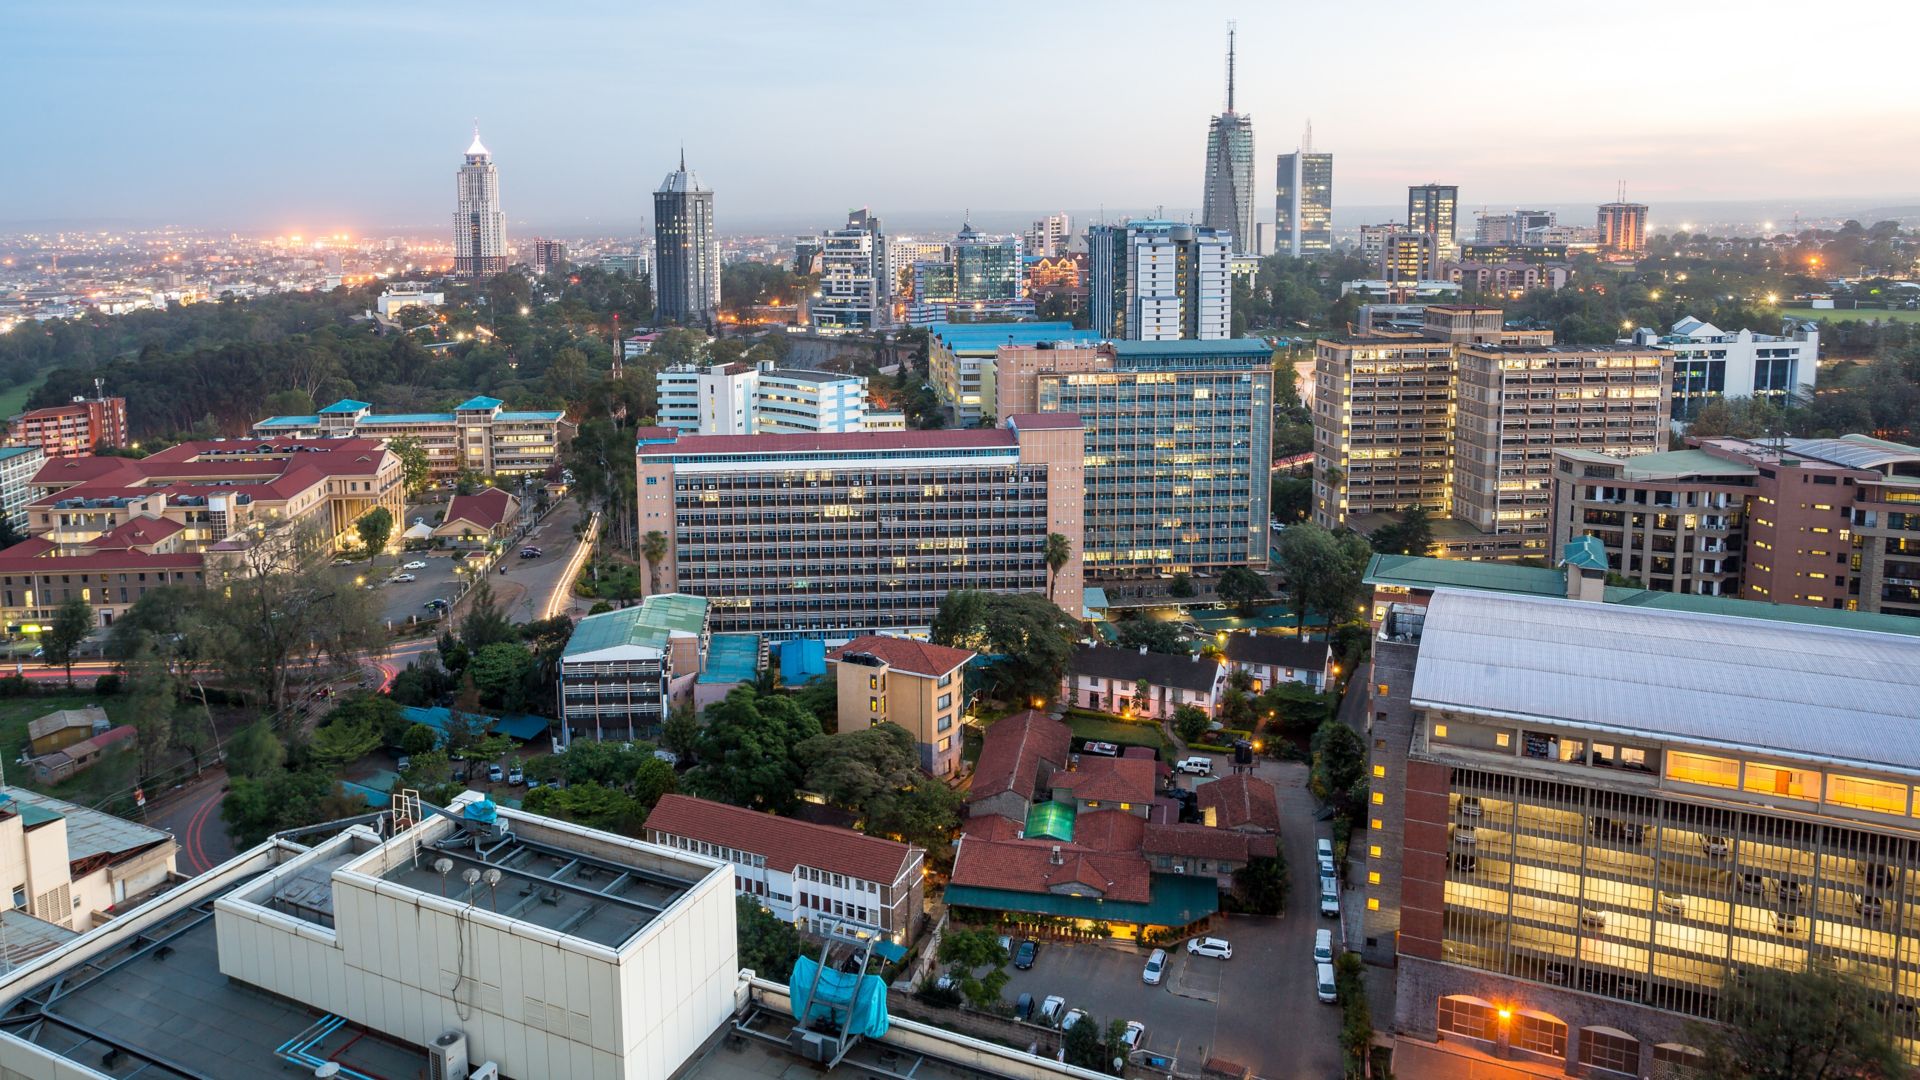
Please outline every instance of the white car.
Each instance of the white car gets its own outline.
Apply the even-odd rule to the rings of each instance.
[[[1059,1021],[1061,1013],[1065,1005],[1064,998],[1058,995],[1050,995],[1044,999],[1037,1015],[1038,1022],[1046,1026],[1053,1026]]]
[[[1067,1012],[1061,1021],[1060,1030],[1064,1032],[1069,1030],[1077,1023],[1086,1017],[1087,1013],[1084,1009],[1074,1008]]]
[[[1180,774],[1189,774],[1203,776],[1210,776],[1213,768],[1213,760],[1209,757],[1198,755],[1193,755],[1178,761],[1173,767],[1173,772]]]
[[[1125,1053],[1130,1053],[1141,1048],[1146,1032],[1146,1027],[1141,1021],[1129,1020],[1120,1041],[1125,1048]]]
[[[1162,949],[1154,949],[1150,955],[1143,970],[1143,982],[1148,985],[1158,985],[1163,981],[1167,959],[1167,953]]]
[[[410,573],[401,573],[394,576],[392,580],[398,583],[410,583],[417,580],[416,574]]]
[[[425,569],[428,564],[424,561],[417,560],[403,564],[403,569],[410,570],[418,570]]]
[[[1336,981],[1333,966],[1328,963],[1318,963],[1316,967],[1316,988],[1318,1000],[1323,1003],[1337,1003],[1338,998]]]
[[[1334,960],[1332,933],[1329,929],[1318,929],[1315,934],[1315,943],[1313,952],[1314,962],[1318,964],[1329,964]]]
[[[1190,955],[1213,957],[1224,960],[1232,959],[1232,947],[1226,939],[1211,937],[1189,939],[1185,948]]]

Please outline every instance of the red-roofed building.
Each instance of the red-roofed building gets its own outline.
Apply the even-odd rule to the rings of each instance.
[[[1156,873],[1213,875],[1220,890],[1232,890],[1234,873],[1256,858],[1273,858],[1278,852],[1274,837],[1227,831],[1198,824],[1146,825],[1139,849],[1147,857]]]
[[[1094,852],[1073,844],[1064,844],[1041,840],[995,841],[967,837],[960,842],[950,880],[953,885],[1018,892],[1036,892],[1144,904],[1151,899],[1151,872],[1147,860],[1137,852]]]
[[[77,398],[65,405],[33,410],[23,413],[13,425],[7,440],[7,445],[39,447],[49,459],[90,455],[102,447],[124,447],[128,445],[126,401],[123,397]]]
[[[519,511],[519,499],[509,492],[496,487],[486,487],[471,495],[457,495],[450,500],[444,519],[434,530],[434,537],[468,545],[483,545],[503,536]]]
[[[1052,773],[1065,768],[1070,756],[1072,733],[1064,723],[1034,709],[1001,719],[987,727],[967,797],[970,816],[1000,815],[1024,822],[1036,795],[1050,799]]]
[[[755,897],[784,922],[804,917],[806,929],[818,934],[831,919],[842,919],[877,928],[898,943],[913,933],[924,912],[924,849],[835,827],[798,821],[764,812],[677,794],[664,795],[645,821],[647,841],[734,863],[736,891]]]
[[[867,634],[827,653],[829,673],[836,681],[838,714],[842,732],[885,722],[895,723],[914,735],[922,768],[934,776],[947,777],[957,770],[961,756],[960,717],[966,708],[963,668],[975,658],[975,652],[896,637]]]
[[[1281,823],[1277,792],[1271,783],[1248,774],[1237,774],[1199,784],[1195,792],[1203,823],[1218,829],[1273,835],[1280,833]]]
[[[1049,782],[1052,801],[1074,804],[1078,813],[1102,809],[1115,809],[1146,818],[1155,795],[1155,769],[1152,762],[1134,758],[1082,756],[1076,769],[1052,772]]]

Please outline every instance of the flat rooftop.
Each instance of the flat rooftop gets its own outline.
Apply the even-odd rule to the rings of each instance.
[[[881,1080],[911,1076],[915,1080],[980,1080],[999,1077],[1004,1074],[978,1070],[892,1048],[884,1043],[862,1042],[835,1068],[825,1071],[782,1048],[747,1036],[730,1036],[723,1039],[690,1065],[682,1080],[817,1080],[824,1077],[839,1080]]]

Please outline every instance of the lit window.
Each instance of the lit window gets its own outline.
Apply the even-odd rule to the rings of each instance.
[[[1373,776],[1377,778],[1384,778],[1386,775],[1386,770],[1384,765],[1373,765]]]
[[[1366,906],[1369,911],[1378,911],[1380,907],[1378,898],[1369,897],[1367,900]]]
[[[1371,800],[1374,805],[1384,805],[1384,792],[1371,792]]]
[[[1380,845],[1369,845],[1369,857],[1374,858],[1380,858],[1382,855],[1382,849]]]
[[[1496,745],[1503,748],[1510,746],[1510,733],[1502,731],[1496,733],[1495,737]]]
[[[1667,778],[1690,783],[1727,788],[1737,787],[1739,779],[1739,764],[1735,760],[1670,750],[1666,755]]]
[[[1820,774],[1815,771],[1749,762],[1746,767],[1743,788],[1747,791],[1800,799],[1818,799],[1821,791]]]
[[[1893,814],[1906,814],[1907,785],[1851,776],[1831,775],[1827,779],[1827,801],[1831,804]]]
[[[1382,819],[1376,818],[1370,819],[1370,828],[1374,830],[1380,830],[1384,828]]]
[[[1372,885],[1377,885],[1381,883],[1381,874],[1377,871],[1372,871],[1368,873],[1368,882]]]
[[[1434,736],[1438,738],[1446,738],[1448,733],[1447,725],[1443,724],[1435,724],[1433,730]]]

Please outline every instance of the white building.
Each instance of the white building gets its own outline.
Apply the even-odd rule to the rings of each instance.
[[[925,852],[922,848],[845,829],[806,822],[680,794],[663,796],[645,822],[649,842],[734,863],[734,888],[754,897],[783,922],[805,921],[807,931],[820,934],[831,920],[843,919],[874,928],[897,943],[912,935],[924,913]]]
[[[1673,350],[1672,418],[1676,425],[1686,425],[1706,403],[1716,398],[1767,397],[1782,405],[1789,398],[1809,397],[1815,389],[1820,336],[1816,323],[1791,320],[1785,335],[1760,334],[1746,328],[1732,333],[1690,316],[1677,321],[1666,335],[1645,327],[1618,343],[1657,347]]]
[[[1325,691],[1337,675],[1330,644],[1324,641],[1303,641],[1298,638],[1258,633],[1236,633],[1228,635],[1222,650],[1230,670],[1244,671],[1253,681],[1252,690],[1257,693],[1283,682],[1301,683],[1316,691]]]
[[[1181,705],[1192,705],[1212,716],[1226,687],[1227,666],[1196,653],[1182,656],[1106,646],[1078,646],[1063,682],[1063,692],[1070,706],[1130,716],[1166,719]]]
[[[27,523],[26,506],[35,496],[29,485],[47,459],[41,446],[19,446],[14,447],[0,447],[0,513],[21,537],[26,535]]]
[[[1089,232],[1090,264],[1089,301],[1093,331],[1110,338],[1136,340],[1220,339],[1231,335],[1230,235],[1216,230],[1172,221],[1132,221],[1120,225],[1092,227]]]
[[[171,834],[125,819],[18,788],[0,789],[0,883],[10,888],[11,907],[68,930],[86,931],[113,918],[115,906],[165,883],[174,871],[178,846]]]
[[[430,310],[440,308],[444,302],[444,293],[439,291],[429,291],[423,282],[398,282],[386,289],[376,300],[376,310],[381,318],[390,320],[396,317],[398,312],[407,307],[418,307]]]
[[[1027,256],[1054,257],[1066,254],[1072,231],[1070,214],[1056,213],[1034,221],[1024,236],[1024,249]]]
[[[839,373],[734,363],[722,365],[675,365],[662,370],[657,377],[658,422],[684,434],[735,435],[763,433],[836,433],[865,430],[866,378]]]
[[[457,176],[457,207],[453,217],[454,245],[454,273],[459,276],[473,278],[486,277],[505,272],[509,254],[500,199],[498,171],[486,147],[481,143],[476,126],[472,143],[465,153],[465,161]]]
[[[887,243],[878,219],[864,210],[850,212],[846,228],[826,232],[820,240],[821,277],[817,292],[807,302],[809,320],[814,326],[829,329],[864,329],[888,323],[888,303],[891,292]]]

